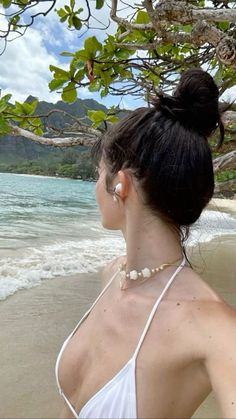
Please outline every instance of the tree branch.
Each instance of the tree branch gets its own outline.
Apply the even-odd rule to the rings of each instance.
[[[15,136],[21,136],[39,144],[51,146],[56,147],[67,147],[79,145],[92,146],[96,140],[101,134],[100,131],[89,127],[85,130],[80,130],[77,136],[73,137],[55,138],[51,138],[39,136],[33,133],[21,128],[12,125],[10,135]]]
[[[151,0],[144,0],[144,5],[151,21],[146,24],[138,24],[132,23],[125,19],[117,17],[117,8],[118,0],[113,0],[110,14],[112,19],[120,25],[125,27],[128,32],[136,29],[140,31],[153,30],[158,34],[158,39],[154,42],[138,44],[130,42],[116,43],[116,47],[140,50],[153,50],[168,43],[183,44],[189,43],[198,48],[207,43],[215,47],[217,57],[224,65],[236,67],[236,41],[233,36],[227,35],[211,23],[226,21],[236,23],[236,9],[211,9],[195,8],[186,1],[168,0],[170,1],[163,0],[157,3],[155,10]],[[182,31],[174,32],[167,30],[166,24],[193,24],[192,31],[189,33]],[[124,33],[119,39],[125,39]]]
[[[224,169],[229,168],[235,167],[236,163],[236,150],[234,150],[221,156],[217,157],[213,160],[213,164],[214,170],[215,173],[224,168]]]
[[[151,3],[148,1],[144,2],[150,17],[152,17],[152,21],[156,21],[157,23],[161,20],[179,24],[181,23],[186,24],[191,24],[200,20],[204,20],[208,22],[219,22],[226,21],[236,23],[236,9],[223,9],[195,8],[186,1],[167,0],[162,0],[157,4],[155,9],[151,10],[150,6],[147,8],[147,3]]]
[[[121,26],[123,26],[127,29],[135,30],[140,30],[144,31],[148,30],[153,29],[153,27],[152,23],[142,24],[138,24],[132,23],[125,19],[117,17],[117,10],[118,0],[112,0],[112,3],[110,12],[110,16],[113,21],[117,23]]]

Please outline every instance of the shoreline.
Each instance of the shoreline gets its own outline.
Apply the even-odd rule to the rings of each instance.
[[[232,215],[236,216],[236,199],[220,198],[215,198],[213,197],[206,208],[206,209],[223,212],[226,212]]]
[[[96,182],[96,179],[92,178],[85,178],[87,179],[80,177],[71,177],[67,176],[47,175],[40,174],[26,173],[5,172],[0,172],[0,174],[9,174],[23,176],[29,176],[45,178],[49,178],[54,179],[54,178],[59,179],[67,179],[84,181],[89,182]]]
[[[27,176],[31,176],[47,178],[51,178],[68,179],[85,181],[90,182],[95,182],[98,180],[96,179],[91,177],[87,178],[83,178],[82,176],[74,177],[65,176],[49,175],[40,174],[26,173],[5,172],[4,172],[0,172],[0,174],[9,174]],[[231,198],[226,197],[222,196],[222,198],[218,198],[218,192],[215,192],[216,196],[215,198],[213,194],[213,196],[212,200],[221,200],[236,201],[236,194]]]

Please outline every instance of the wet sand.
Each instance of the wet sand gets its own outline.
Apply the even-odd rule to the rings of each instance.
[[[99,292],[100,288],[99,274],[79,274],[74,276],[43,281],[40,286],[27,290],[22,290],[0,303],[0,356],[1,362],[0,385],[0,418],[59,418],[63,403],[57,392],[54,373],[55,360],[62,343]],[[188,251],[195,268],[210,285],[236,309],[236,235],[231,235],[218,237],[210,242],[198,244],[195,248]],[[212,395],[204,403],[195,414],[193,418],[215,418],[219,417]],[[236,214],[236,202],[234,201],[235,210],[230,208],[231,213]]]
[[[71,277],[46,280],[39,286],[26,290],[19,291],[4,301],[0,302],[0,357],[1,361],[0,378],[0,418],[59,418],[63,404],[56,387],[54,370],[56,357],[63,342],[100,290],[99,274],[79,274]]]
[[[213,198],[208,205],[208,209],[211,209],[217,211],[224,211],[235,216],[236,216],[236,199],[227,199]]]

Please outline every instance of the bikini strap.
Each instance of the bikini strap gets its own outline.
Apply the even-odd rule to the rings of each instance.
[[[77,413],[74,408],[70,402],[66,397],[62,391],[60,393],[66,403],[71,410],[74,415],[76,419],[80,418],[79,417]]]
[[[154,305],[149,316],[137,346],[133,356],[132,359],[136,360],[138,354],[145,337],[150,326],[158,306],[162,299],[177,275],[183,267],[185,265],[186,259],[184,255],[181,263],[169,280]]]

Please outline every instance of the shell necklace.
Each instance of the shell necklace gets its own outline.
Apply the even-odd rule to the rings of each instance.
[[[130,280],[135,281],[140,280],[135,285],[139,285],[145,282],[149,279],[155,275],[160,271],[164,270],[166,267],[170,266],[174,266],[180,259],[177,260],[171,263],[164,263],[159,266],[155,268],[150,269],[146,267],[144,268],[140,271],[133,270],[127,273],[125,269],[126,265],[126,263],[121,264],[119,268],[120,276],[121,274],[120,281],[120,288],[122,291],[130,288],[125,286],[124,280]]]

